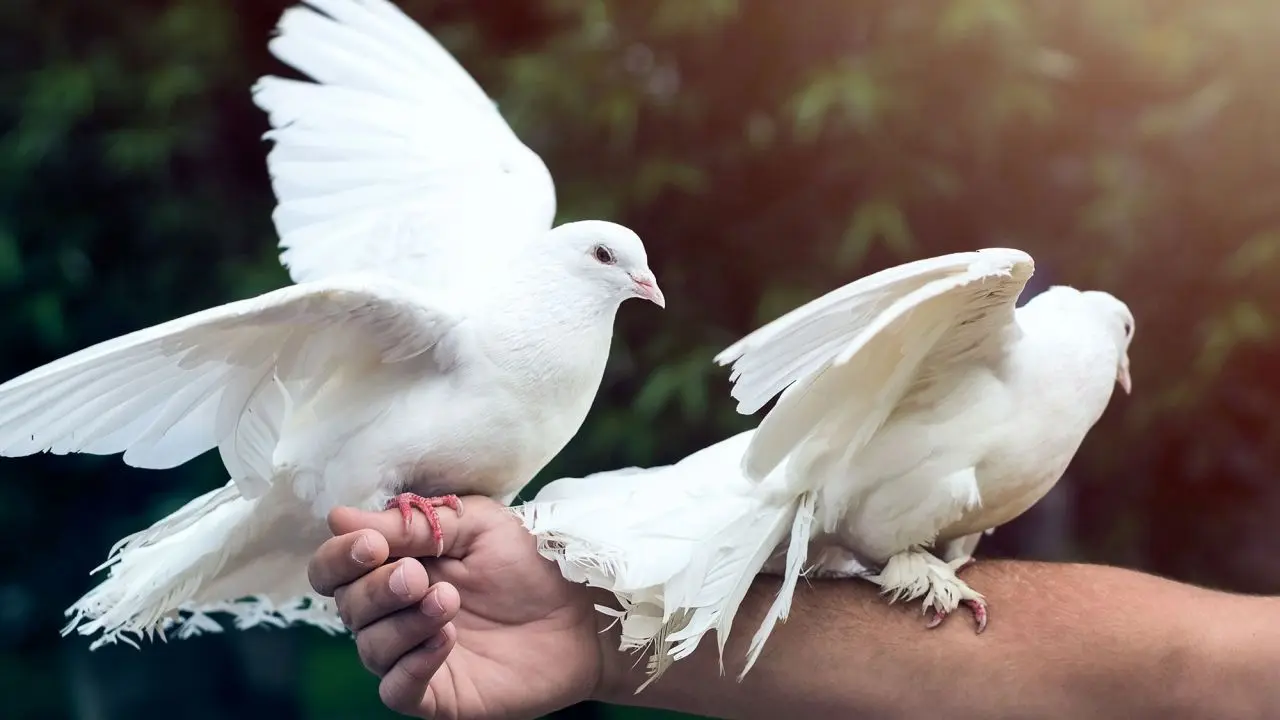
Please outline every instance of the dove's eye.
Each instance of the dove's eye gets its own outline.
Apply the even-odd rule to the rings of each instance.
[[[593,253],[595,259],[599,262],[606,265],[612,265],[616,263],[616,259],[612,251],[607,246],[599,245],[594,248]]]
[[[1128,322],[1124,322],[1124,330],[1126,338],[1130,337],[1132,334],[1132,325]]]

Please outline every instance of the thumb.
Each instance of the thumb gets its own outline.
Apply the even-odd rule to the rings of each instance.
[[[391,557],[436,557],[439,544],[425,515],[419,510],[411,511],[411,523],[407,524],[397,508],[376,512],[364,511],[349,507],[337,507],[328,514],[328,525],[335,536],[362,530],[374,530],[386,539]],[[505,520],[509,521],[509,513],[504,506],[485,496],[467,496],[461,498],[464,512],[460,515],[447,507],[438,508],[439,525],[443,535],[443,557],[464,558],[478,537]]]

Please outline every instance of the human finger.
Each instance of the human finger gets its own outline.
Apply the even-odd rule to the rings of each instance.
[[[437,637],[445,625],[455,617],[460,607],[460,597],[457,590],[450,584],[441,582],[431,587],[423,599],[414,605],[367,625],[356,634],[356,643],[359,655],[366,668],[380,677],[386,674],[401,657]]]
[[[395,562],[384,565],[336,591],[335,598],[341,618],[346,626],[354,632],[358,632],[376,621],[417,604],[425,597],[430,586],[428,574],[422,564],[414,558],[403,558]]]
[[[331,598],[337,589],[358,579],[384,563],[391,554],[386,539],[376,531],[358,529],[332,538],[323,543],[312,556],[308,564],[308,579],[316,592]]]
[[[407,715],[422,715],[426,712],[434,716],[435,708],[424,706],[426,699],[431,680],[443,664],[456,642],[456,627],[449,622],[433,638],[401,657],[383,677],[379,686],[379,694],[382,701],[390,710]]]
[[[329,513],[329,526],[336,536],[364,529],[374,530],[386,539],[392,556],[413,557],[435,557],[441,546],[425,517],[415,511],[415,520],[407,525],[397,509],[372,512],[342,506]],[[444,550],[441,556],[459,559],[465,557],[476,538],[500,522],[517,522],[506,508],[492,500],[482,496],[470,496],[463,498],[465,513],[461,516],[445,507],[438,512]]]

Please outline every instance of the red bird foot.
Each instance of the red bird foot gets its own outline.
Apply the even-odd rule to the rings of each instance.
[[[463,505],[460,499],[455,495],[447,495],[435,497],[426,497],[413,493],[402,493],[388,501],[386,508],[398,507],[400,511],[406,527],[412,527],[413,521],[413,512],[415,508],[421,511],[426,517],[434,538],[437,542],[437,557],[442,556],[444,549],[444,534],[441,526],[437,507],[447,507],[453,510],[460,517],[463,513]]]
[[[973,615],[976,623],[976,634],[980,634],[986,629],[988,614],[985,601],[980,599],[967,599],[960,602],[969,608]],[[948,563],[958,577],[960,572],[975,564],[976,559],[971,556],[959,561],[952,561]],[[938,627],[946,618],[949,613],[936,611],[926,625],[927,630]]]
[[[981,634],[986,628],[988,615],[985,601],[981,600],[973,600],[968,599],[961,600],[961,604],[969,608],[973,615],[976,623],[976,634]],[[932,629],[938,627],[947,617],[948,613],[939,611],[935,611],[933,616],[926,625],[926,629]]]

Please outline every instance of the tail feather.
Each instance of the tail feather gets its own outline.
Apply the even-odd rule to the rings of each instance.
[[[121,641],[136,647],[141,639],[165,638],[171,630],[180,638],[223,629],[211,614],[230,614],[237,629],[263,625],[282,626],[296,622],[311,624],[333,633],[344,629],[330,601],[312,592],[305,574],[308,556],[325,537],[323,522],[302,514],[290,504],[276,501],[272,495],[250,500],[240,495],[234,483],[229,484],[195,499],[151,527],[117,542],[107,561],[93,572],[109,569],[108,577],[66,610],[71,619],[62,633],[101,634],[91,645],[91,649]]]
[[[815,521],[816,493],[810,492],[804,494],[799,501],[792,526],[783,581],[775,600],[750,644],[745,665],[739,676],[739,680],[743,679],[756,662],[770,634],[778,621],[785,622],[788,618],[795,589],[802,574]],[[723,643],[720,650],[723,655]]]
[[[814,521],[815,498],[811,493],[783,502],[755,491],[758,487],[741,473],[740,460],[752,433],[747,432],[698,452],[674,465],[647,469],[635,468],[552,482],[532,502],[512,509],[538,541],[539,553],[557,563],[564,577],[612,592],[621,609],[597,608],[619,620],[622,630],[621,651],[648,652],[648,678],[637,693],[663,674],[675,662],[693,653],[704,634],[716,630],[722,669],[724,649],[737,611],[757,573],[785,545],[786,561],[783,586],[751,643],[740,680],[751,668],[777,622],[787,618],[797,581],[803,570]]]

